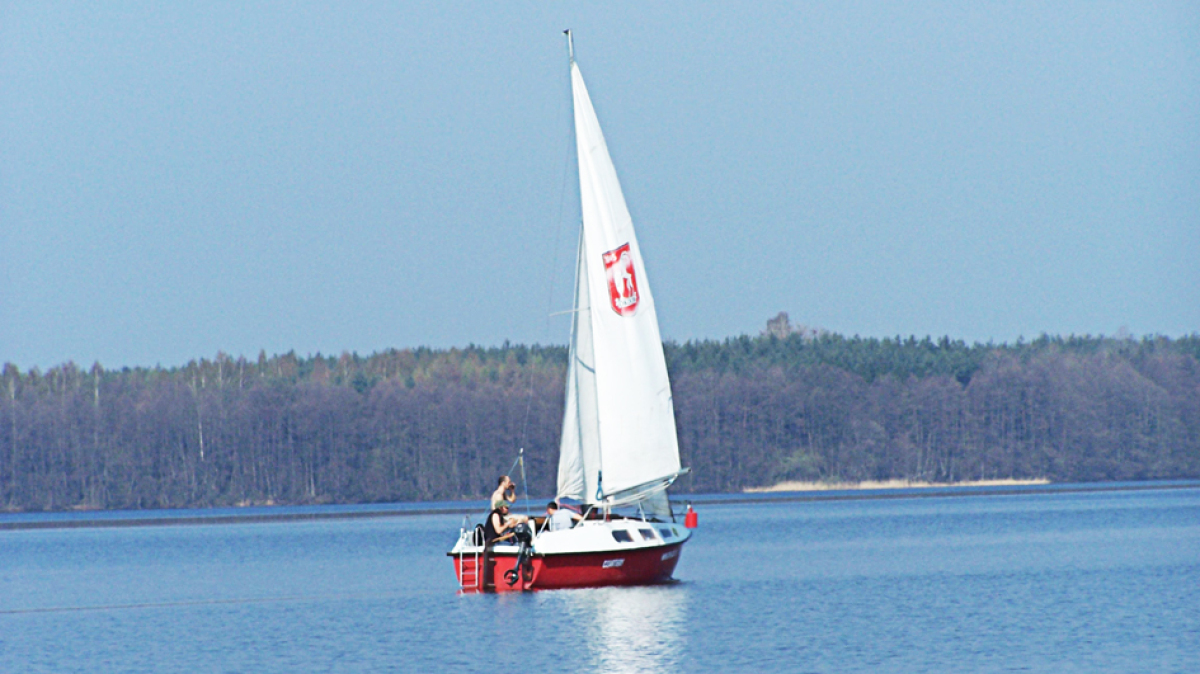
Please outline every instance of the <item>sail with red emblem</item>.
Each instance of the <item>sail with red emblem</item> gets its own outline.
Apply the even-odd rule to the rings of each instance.
[[[576,266],[576,295],[558,480],[558,495],[596,504],[637,501],[661,491],[681,473],[672,399],[655,307],[641,252],[612,160],[579,68],[572,59],[571,74],[583,222]]]

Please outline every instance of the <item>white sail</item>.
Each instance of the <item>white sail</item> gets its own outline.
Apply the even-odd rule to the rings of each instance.
[[[674,476],[681,471],[671,393],[655,309],[641,253],[611,158],[578,66],[572,60],[571,71],[583,222],[577,267],[576,305],[559,471],[559,494],[595,503],[610,495]]]
[[[591,492],[587,491],[586,466],[599,464],[599,441],[596,415],[594,354],[592,347],[592,331],[589,306],[586,257],[583,253],[584,242],[581,231],[577,261],[575,288],[575,308],[569,356],[566,405],[560,447],[558,494],[583,501],[587,493],[594,493],[596,473],[595,467],[591,472]]]

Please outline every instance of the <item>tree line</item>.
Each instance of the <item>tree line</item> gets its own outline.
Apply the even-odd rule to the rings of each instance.
[[[221,353],[174,368],[82,368],[70,362],[44,371],[5,364],[0,381],[0,509],[29,510],[195,507],[269,503],[341,503],[483,498],[523,447],[531,494],[553,494],[567,359],[566,347],[507,345],[491,348],[389,350],[371,355],[234,357]],[[1042,337],[1009,345],[911,338],[870,339],[810,331],[775,331],[755,337],[665,344],[683,463],[693,468],[676,491],[724,492],[789,480],[804,480],[1049,478],[1054,481],[1094,481],[1200,477],[1200,334],[1177,338]]]

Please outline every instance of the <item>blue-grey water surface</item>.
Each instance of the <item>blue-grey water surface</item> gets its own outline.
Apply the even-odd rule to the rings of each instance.
[[[700,529],[683,554],[674,585],[493,595],[460,595],[446,552],[456,536],[460,517],[445,514],[296,522],[0,531],[0,672],[228,671],[260,673],[306,671],[542,672],[911,671],[1200,671],[1200,486],[1159,490],[700,505]]]

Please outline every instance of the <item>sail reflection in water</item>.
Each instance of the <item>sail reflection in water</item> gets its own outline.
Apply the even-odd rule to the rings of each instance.
[[[590,666],[598,671],[623,672],[671,671],[677,667],[686,651],[687,588],[677,584],[637,587],[604,588],[540,593],[538,598],[547,601],[546,609],[561,609],[566,624],[585,626],[585,637],[576,642],[587,646]]]

